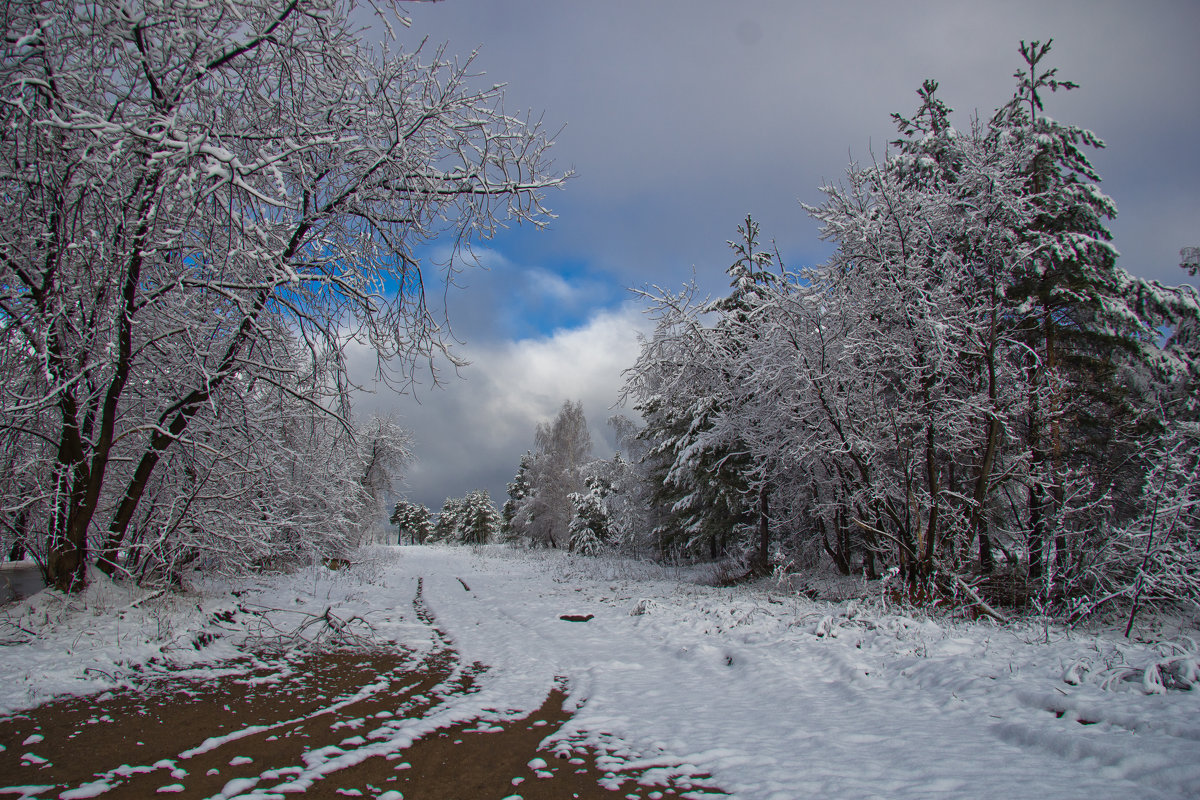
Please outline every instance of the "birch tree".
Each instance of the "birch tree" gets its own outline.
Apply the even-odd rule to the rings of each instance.
[[[592,445],[581,401],[566,400],[553,421],[536,425],[535,450],[525,474],[529,484],[528,493],[519,503],[511,526],[532,540],[533,544],[555,548],[566,546],[569,538],[568,529],[573,513],[571,495],[584,490],[584,468],[590,457]]]

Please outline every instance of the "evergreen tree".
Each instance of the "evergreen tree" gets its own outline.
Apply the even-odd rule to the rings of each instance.
[[[1145,406],[1133,393],[1137,389],[1122,378],[1130,366],[1157,357],[1159,332],[1144,300],[1145,285],[1118,267],[1106,221],[1116,216],[1116,205],[1095,186],[1100,180],[1084,149],[1105,146],[1093,132],[1052,119],[1044,114],[1045,93],[1078,88],[1044,65],[1053,40],[1020,44],[1024,67],[1016,73],[1017,89],[1011,101],[996,112],[990,124],[994,135],[1027,143],[1031,154],[1023,169],[1025,193],[1036,210],[1034,221],[1023,233],[1030,254],[1005,295],[1028,349],[1025,367],[1034,390],[1028,403],[1026,439],[1032,471],[1029,487],[1029,575],[1038,578],[1045,572],[1047,554],[1053,546],[1056,570],[1064,579],[1071,563],[1070,550],[1075,546],[1065,534],[1062,518],[1071,512],[1067,505],[1066,477],[1073,468],[1094,484],[1089,500],[1101,496],[1120,478],[1101,469],[1106,462],[1136,464],[1131,438],[1137,436]]]
[[[433,539],[438,542],[449,543],[460,541],[463,523],[464,503],[463,498],[448,498],[444,502],[442,508],[435,525]]]
[[[777,286],[778,276],[769,269],[777,257],[758,249],[758,224],[749,216],[738,228],[739,238],[728,243],[737,256],[727,271],[731,289],[727,296],[702,304],[691,303],[692,292],[658,298],[660,319],[656,332],[632,371],[627,391],[647,423],[640,436],[649,442],[645,459],[651,481],[658,487],[654,499],[666,517],[656,531],[662,552],[718,558],[737,548],[749,548],[755,569],[766,571],[769,530],[767,466],[751,460],[735,426],[718,426],[718,421],[727,421],[745,376],[747,351],[754,346],[759,307]],[[748,534],[757,521],[757,541],[752,548]],[[715,316],[712,326],[701,321]]]
[[[533,455],[532,451],[526,451],[521,457],[517,472],[512,482],[507,485],[507,493],[508,497],[501,511],[501,536],[506,542],[513,543],[520,539],[521,533],[514,524],[518,512],[524,502],[531,494],[533,488],[530,478],[530,472],[533,462]]]
[[[569,549],[573,552],[589,555],[595,555],[608,548],[614,538],[613,525],[607,502],[613,488],[611,484],[602,477],[594,476],[586,480],[587,491],[583,493],[572,493],[571,498],[574,511],[569,528]]]
[[[396,503],[389,519],[390,523],[397,526],[398,539],[396,544],[403,544],[406,534],[412,544],[422,544],[433,535],[433,525],[431,512],[427,507],[404,500]]]
[[[456,538],[466,544],[477,545],[487,544],[500,530],[500,516],[486,490],[477,490],[468,493],[462,501]]]

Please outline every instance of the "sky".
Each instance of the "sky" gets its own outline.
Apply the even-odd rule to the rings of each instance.
[[[539,118],[556,134],[555,167],[575,176],[546,199],[556,216],[546,230],[512,227],[475,249],[482,268],[468,269],[443,296],[461,355],[472,363],[434,389],[426,385],[402,396],[384,388],[357,398],[357,414],[391,413],[413,433],[416,460],[398,488],[403,496],[437,510],[445,498],[485,488],[500,506],[521,454],[532,447],[536,424],[551,420],[566,399],[583,400],[598,458],[612,453],[608,416],[634,411],[616,407],[624,371],[637,358],[637,335],[652,330],[634,290],[654,285],[675,289],[694,277],[705,292],[721,293],[738,223],[751,213],[791,267],[819,264],[830,252],[800,203],[819,203],[820,186],[839,179],[849,163],[882,155],[895,133],[889,115],[916,111],[921,81],[934,78],[960,129],[977,113],[985,118],[1012,95],[1020,40],[1054,40],[1049,64],[1081,88],[1048,97],[1047,115],[1095,131],[1108,146],[1091,157],[1120,213],[1110,225],[1124,270],[1172,285],[1191,280],[1178,268],[1180,247],[1200,244],[1200,75],[1200,3],[1194,2],[848,2],[669,0],[448,0],[404,5],[413,27],[397,36],[410,47],[425,37],[464,57],[475,51],[481,86],[504,82],[507,111]],[[351,363],[357,382],[371,389],[370,353],[357,352]]]

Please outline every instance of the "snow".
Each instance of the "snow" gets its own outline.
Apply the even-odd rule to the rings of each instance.
[[[114,787],[109,783],[103,780],[99,780],[87,783],[75,789],[62,792],[59,796],[61,800],[81,800],[84,798],[91,798],[99,796],[111,790]]]
[[[479,691],[445,699],[426,719],[365,718],[339,746],[315,750],[279,784],[275,775],[229,781],[219,797],[254,796],[303,788],[343,767],[399,748],[439,727],[476,719],[481,728],[535,711],[555,686],[565,689],[573,715],[560,731],[547,728],[546,748],[568,757],[584,744],[601,750],[600,770],[636,775],[644,786],[664,785],[670,776],[709,773],[712,785],[741,798],[865,797],[1080,798],[1176,798],[1200,796],[1200,692],[1182,690],[1159,665],[1179,662],[1178,675],[1195,669],[1196,644],[1159,647],[1126,641],[1115,634],[1069,631],[1030,621],[1003,626],[933,617],[866,598],[835,603],[812,601],[773,581],[730,589],[698,585],[690,572],[638,563],[491,548],[383,547],[357,569],[204,584],[192,595],[140,601],[135,591],[98,581],[85,597],[68,599],[47,592],[9,608],[8,617],[39,636],[0,649],[0,707],[11,712],[64,692],[85,693],[127,684],[136,674],[163,662],[181,665],[197,676],[227,674],[234,668],[222,663],[262,619],[237,609],[270,608],[274,625],[287,628],[284,609],[364,617],[379,635],[421,653],[439,646],[441,635],[415,617],[412,604],[420,584],[424,606],[464,663],[482,662],[490,668],[475,677]],[[217,636],[199,649],[191,645],[205,631]],[[547,764],[537,757],[528,763],[531,778]],[[223,743],[248,735],[248,727],[220,737]],[[566,613],[593,616],[586,622],[563,621]],[[217,746],[211,739],[180,758]],[[699,797],[705,782],[691,779]]]

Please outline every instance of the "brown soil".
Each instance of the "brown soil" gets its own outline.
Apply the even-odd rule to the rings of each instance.
[[[483,665],[461,666],[454,651],[445,646],[420,659],[399,648],[302,650],[287,654],[248,656],[239,675],[200,683],[179,672],[146,679],[136,688],[56,701],[0,720],[0,795],[51,799],[101,780],[109,787],[100,796],[114,800],[155,797],[206,798],[253,791],[300,792],[316,798],[375,797],[396,791],[409,800],[498,800],[516,795],[525,800],[587,798],[704,796],[705,775],[682,776],[667,785],[641,786],[636,774],[604,772],[596,766],[596,753],[579,746],[560,754],[539,750],[539,745],[571,717],[561,709],[565,695],[556,688],[538,711],[523,719],[496,724],[467,723],[444,728],[405,747],[396,745],[302,786],[284,787],[322,747],[350,753],[361,747],[375,747],[401,720],[418,718],[444,709],[446,700],[474,692]],[[238,737],[201,748],[207,739],[237,732]],[[417,595],[417,616],[433,626]],[[541,770],[528,766],[535,757],[547,762]]]

